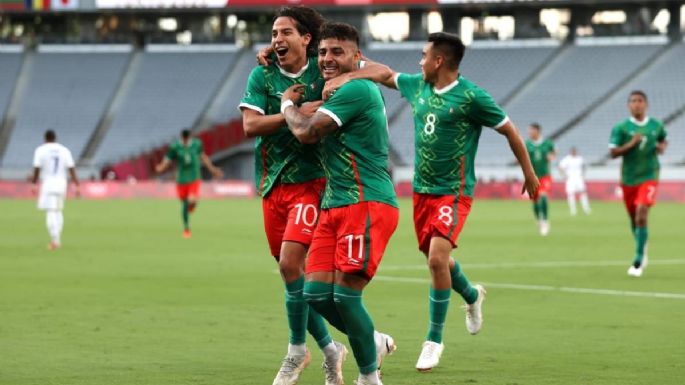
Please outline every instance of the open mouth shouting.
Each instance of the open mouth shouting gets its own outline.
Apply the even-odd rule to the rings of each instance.
[[[284,62],[287,58],[287,54],[289,51],[288,47],[284,46],[274,47],[274,52],[275,52],[280,63]]]

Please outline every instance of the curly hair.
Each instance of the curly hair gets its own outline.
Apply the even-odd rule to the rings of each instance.
[[[283,7],[278,10],[274,18],[274,22],[278,17],[288,17],[294,20],[296,28],[300,35],[310,34],[311,40],[307,47],[307,54],[310,56],[316,56],[318,51],[318,47],[320,39],[320,30],[325,21],[324,17],[317,11],[311,8],[304,6],[293,6],[291,7]]]

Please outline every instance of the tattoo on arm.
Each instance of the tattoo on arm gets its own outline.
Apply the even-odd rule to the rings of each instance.
[[[285,110],[285,118],[289,128],[299,141],[303,143],[314,143],[318,142],[325,136],[330,134],[335,131],[338,127],[335,121],[327,115],[320,112],[315,113],[312,117],[308,117],[300,113],[296,107],[291,107]]]

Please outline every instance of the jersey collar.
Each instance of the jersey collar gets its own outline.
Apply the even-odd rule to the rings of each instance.
[[[637,119],[632,116],[631,115],[630,120],[631,122],[636,125],[641,126],[641,127],[646,125],[650,119],[649,116],[645,116],[643,120],[642,121],[638,121]]]
[[[532,140],[531,138],[531,142],[536,145],[540,145],[545,140],[543,136],[542,135],[537,139],[539,140]]]
[[[309,59],[307,59],[306,64],[296,73],[291,73],[287,71],[282,68],[277,64],[278,67],[280,72],[285,76],[291,78],[299,78],[307,69],[309,65]]]
[[[457,77],[457,79],[453,82],[446,86],[440,89],[434,88],[434,92],[439,95],[443,94],[450,91],[452,89],[458,85],[459,81],[459,77]]]

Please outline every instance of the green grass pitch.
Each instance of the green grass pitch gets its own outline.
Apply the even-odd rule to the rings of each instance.
[[[0,208],[0,385],[88,384],[201,384],[252,385],[271,384],[287,345],[282,285],[266,246],[259,200],[202,201],[193,217],[193,239],[181,239],[179,203],[172,201],[68,201],[65,213],[64,248],[56,252],[48,252],[44,217],[32,201],[2,200]],[[428,272],[414,240],[410,201],[401,201],[401,221],[377,275],[364,296],[377,328],[394,336],[400,349],[383,363],[385,385],[432,384],[682,384],[685,373],[685,205],[660,202],[651,213],[649,254],[651,263],[642,279],[631,279],[625,274],[634,250],[622,204],[593,202],[593,215],[570,217],[563,201],[551,203],[552,232],[546,239],[538,236],[528,202],[476,201],[455,255],[473,281],[485,283],[489,293],[484,307],[485,325],[479,336],[471,336],[465,331],[461,298],[453,294],[445,334],[445,350],[439,367],[430,373],[417,373],[414,368],[427,327]],[[300,384],[323,384],[320,354],[311,340],[312,363],[301,378]],[[351,355],[344,366],[347,385],[357,378],[356,366]],[[348,344],[343,335],[333,333],[336,338]]]

